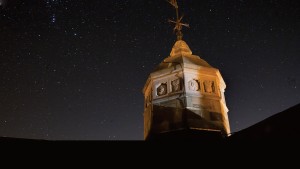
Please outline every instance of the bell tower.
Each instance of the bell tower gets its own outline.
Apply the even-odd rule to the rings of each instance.
[[[185,26],[188,27],[188,24],[182,24],[181,22],[182,18],[177,17],[177,22],[170,21],[175,24],[174,30],[177,31],[177,40],[172,49],[169,56],[163,60],[149,76],[143,90],[145,102],[144,107],[144,140],[154,135],[176,131],[190,130],[211,131],[219,132],[226,136],[230,133],[230,129],[228,117],[228,109],[226,105],[224,93],[225,91],[226,85],[219,70],[210,65],[198,56],[192,54],[192,52],[186,42],[182,40],[181,26]],[[178,17],[178,6],[176,0],[171,0],[170,3],[176,10],[177,15]]]

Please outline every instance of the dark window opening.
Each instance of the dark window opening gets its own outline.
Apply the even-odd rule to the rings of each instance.
[[[210,117],[211,121],[223,121],[222,114],[220,113],[214,112],[210,112]]]

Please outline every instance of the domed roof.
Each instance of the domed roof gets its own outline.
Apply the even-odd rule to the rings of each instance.
[[[192,55],[192,52],[187,44],[182,40],[178,40],[174,45],[170,54],[171,57],[179,56],[180,55],[185,56]]]

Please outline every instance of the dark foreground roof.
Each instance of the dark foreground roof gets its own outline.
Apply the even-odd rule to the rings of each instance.
[[[150,141],[186,141],[190,141],[202,143],[233,143],[255,141],[262,141],[267,140],[268,142],[271,138],[274,142],[275,141],[285,140],[294,141],[300,140],[300,125],[299,121],[300,117],[300,104],[295,106],[277,114],[266,119],[250,127],[233,134],[229,138],[222,136],[221,132],[213,131],[204,131],[189,129],[176,131],[154,135],[149,138]],[[0,142],[45,142],[45,140],[37,140],[17,138],[0,137]]]
[[[295,139],[300,139],[300,122],[299,124],[300,116],[300,104],[279,113],[264,120],[250,127],[233,134],[229,139],[231,141],[246,141],[248,140],[253,141],[257,141],[269,139],[286,139],[290,140]]]

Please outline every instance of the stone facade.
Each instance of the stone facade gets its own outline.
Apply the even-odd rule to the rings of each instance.
[[[209,130],[221,131],[224,135],[228,135],[230,132],[229,122],[227,113],[228,111],[225,100],[224,94],[226,86],[224,81],[218,69],[212,67],[205,61],[198,56],[193,55],[187,44],[183,41],[179,40],[175,44],[171,51],[170,56],[163,61],[148,78],[143,91],[145,99],[144,112],[144,138],[146,139],[152,133],[161,133],[185,129]]]

